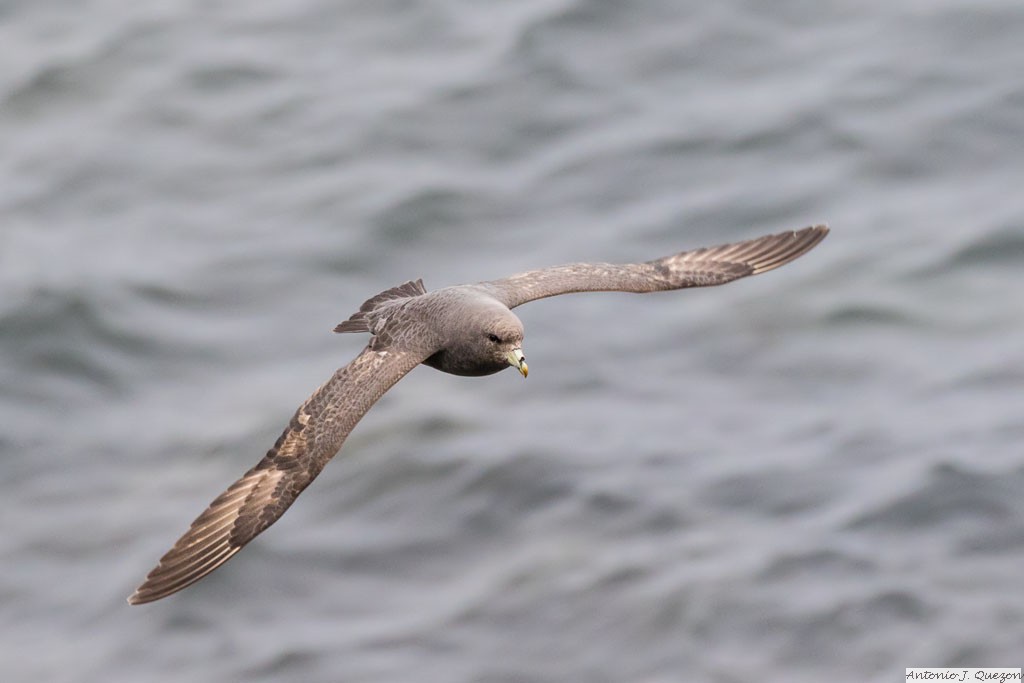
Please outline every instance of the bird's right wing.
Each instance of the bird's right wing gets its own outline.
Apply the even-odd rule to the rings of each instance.
[[[617,291],[639,293],[723,284],[739,278],[768,271],[790,262],[816,246],[829,232],[828,226],[820,225],[766,236],[741,242],[686,251],[648,262],[633,264],[581,263],[539,269],[479,284],[510,308],[538,299],[562,294],[592,291]]]
[[[163,598],[196,582],[223,564],[280,517],[337,452],[348,435],[365,413],[386,391],[430,354],[427,349],[420,351],[397,350],[393,347],[380,350],[368,346],[352,362],[340,369],[299,407],[281,436],[260,462],[215,499],[165,555],[129,599],[130,604],[139,604]]]

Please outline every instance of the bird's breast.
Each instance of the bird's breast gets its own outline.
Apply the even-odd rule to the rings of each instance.
[[[450,374],[462,376],[485,376],[490,375],[510,366],[506,363],[500,362],[481,362],[477,361],[470,363],[445,350],[441,350],[427,358],[422,364]]]

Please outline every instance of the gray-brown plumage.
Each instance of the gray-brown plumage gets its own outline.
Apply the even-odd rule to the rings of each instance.
[[[368,347],[317,390],[299,407],[286,429],[263,459],[211,503],[160,561],[128,601],[134,605],[157,600],[185,588],[215,570],[280,517],[338,451],[347,436],[370,407],[404,375],[421,363],[456,375],[483,376],[513,365],[526,377],[527,367],[522,351],[523,326],[510,309],[533,300],[565,293],[596,291],[648,292],[715,285],[777,268],[805,254],[828,234],[827,226],[816,226],[727,245],[694,250],[639,264],[575,264],[530,271],[503,279],[427,292],[419,279],[392,288],[367,300],[354,315],[334,329],[338,332],[370,332]]]

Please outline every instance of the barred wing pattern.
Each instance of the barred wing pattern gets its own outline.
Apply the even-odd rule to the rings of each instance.
[[[818,244],[830,231],[824,224],[741,242],[683,252],[656,260],[635,264],[580,263],[533,270],[502,279],[479,283],[510,308],[535,300],[562,294],[592,291],[616,291],[640,293],[725,284],[733,280],[775,269],[801,256]]]
[[[262,460],[213,501],[151,571],[144,582],[128,600],[133,604],[146,603],[165,597],[198,581],[225,563],[255,537],[280,518],[301,492],[308,486],[340,448],[347,436],[370,407],[395,383],[427,357],[429,353],[394,350],[373,350],[368,347],[350,363],[340,369],[299,407],[284,432]]]

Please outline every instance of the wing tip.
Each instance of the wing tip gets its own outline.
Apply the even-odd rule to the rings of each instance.
[[[152,570],[146,579],[127,599],[128,605],[137,605],[149,603],[166,597],[187,587],[187,586],[203,577],[197,577],[191,582],[180,585],[162,586],[157,585],[160,578],[159,573],[161,569],[161,564]]]
[[[758,274],[770,271],[789,263],[807,253],[821,242],[830,233],[830,227],[824,223],[809,226],[798,230],[784,232],[763,238],[753,242],[766,242],[773,241],[777,243],[763,253],[758,255],[750,264],[752,268],[752,274]]]
[[[830,226],[825,223],[819,223],[799,229],[790,231],[781,234],[801,242],[805,240],[812,246],[820,241],[830,233]]]
[[[815,244],[829,234],[830,230],[830,226],[826,223],[820,223],[801,229],[796,233],[804,233],[802,232],[813,233],[815,236]]]
[[[227,562],[240,550],[242,546],[229,546],[213,556],[208,556],[197,563],[189,563],[179,567],[174,567],[166,563],[167,556],[149,573],[146,579],[127,599],[128,604],[133,605],[143,604],[162,599],[189,587],[204,578]]]
[[[151,589],[150,578],[147,576],[147,580],[137,587],[133,593],[127,597],[127,601],[129,605],[138,605],[151,602],[167,596]]]

